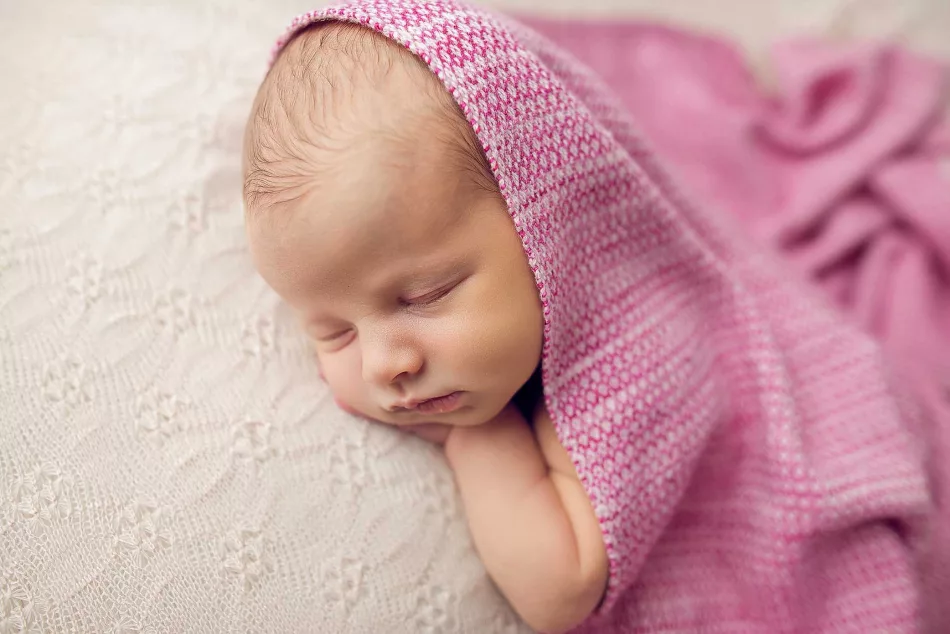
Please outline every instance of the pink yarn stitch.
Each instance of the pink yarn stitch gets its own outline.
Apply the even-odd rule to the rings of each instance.
[[[848,324],[812,290],[800,285],[773,256],[750,241],[726,218],[693,204],[674,186],[636,130],[628,112],[597,78],[549,41],[509,20],[450,1],[362,0],[299,17],[274,48],[274,56],[295,31],[316,20],[348,20],[376,29],[421,57],[457,99],[482,142],[533,269],[544,308],[543,381],[548,407],[599,518],[610,560],[609,594],[580,632],[911,632],[919,627],[920,593],[913,546],[932,511],[913,403],[899,396],[877,343]]]

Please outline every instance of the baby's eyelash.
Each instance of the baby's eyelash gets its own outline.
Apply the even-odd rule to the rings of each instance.
[[[329,343],[342,337],[350,333],[352,329],[350,328],[339,331],[327,336],[317,337],[318,341],[325,342]]]
[[[451,292],[458,284],[454,283],[436,291],[417,297],[400,299],[400,303],[403,305],[424,305],[431,304],[443,298]]]

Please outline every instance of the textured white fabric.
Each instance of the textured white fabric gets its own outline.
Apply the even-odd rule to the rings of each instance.
[[[284,309],[254,273],[244,247],[239,179],[239,154],[244,115],[264,69],[270,45],[292,16],[315,6],[299,0],[170,0],[161,3],[57,2],[0,4],[0,632],[162,632],[249,631],[505,633],[524,631],[486,578],[469,540],[449,472],[436,449],[337,412],[317,375],[306,345]],[[841,10],[848,3],[738,0],[710,3],[611,0],[603,11],[624,7],[720,30],[734,15],[739,37],[753,50],[782,27],[821,26],[837,32],[893,33],[895,6],[908,13],[906,34],[933,52],[949,15],[944,0],[863,3],[872,11]],[[524,9],[536,3],[563,14],[567,2],[509,0],[493,4]]]

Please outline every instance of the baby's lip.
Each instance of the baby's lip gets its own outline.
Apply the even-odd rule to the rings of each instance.
[[[452,391],[440,395],[427,398],[414,398],[406,399],[395,404],[390,407],[390,411],[409,410],[416,410],[421,405],[459,393],[456,391]]]

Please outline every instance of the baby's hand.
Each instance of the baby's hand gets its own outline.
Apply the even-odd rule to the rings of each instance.
[[[608,560],[597,517],[575,471],[569,455],[559,442],[551,418],[541,406],[536,413],[534,430],[514,406],[509,405],[494,419],[482,425],[455,428],[446,447],[447,458],[455,473],[476,547],[489,573],[516,611],[536,630],[544,632],[564,632],[577,626],[595,609],[604,594],[608,575]]]

